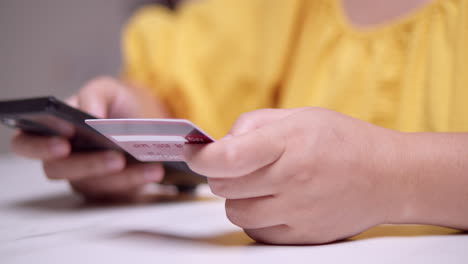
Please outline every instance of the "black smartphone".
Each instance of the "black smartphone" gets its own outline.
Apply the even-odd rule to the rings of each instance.
[[[96,117],[72,107],[51,96],[42,97],[0,101],[0,122],[9,127],[16,129],[20,129],[24,132],[42,136],[63,136],[63,134],[57,125],[64,122],[71,124],[75,130],[73,137],[69,139],[74,152],[81,152],[107,150],[115,150],[124,152],[121,148],[89,126],[84,121],[87,119],[95,119]],[[181,191],[186,192],[190,192],[194,190],[198,184],[206,182],[206,178],[194,172],[183,162],[163,162],[166,171],[166,175],[162,183],[174,185]],[[140,162],[126,153],[127,162]]]

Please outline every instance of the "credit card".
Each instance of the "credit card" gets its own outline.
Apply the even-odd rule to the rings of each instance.
[[[183,148],[185,144],[205,144],[214,142],[214,139],[209,136],[195,125],[189,121],[184,119],[88,119],[84,121],[90,126],[122,148],[136,159],[143,162],[184,161],[183,156]]]

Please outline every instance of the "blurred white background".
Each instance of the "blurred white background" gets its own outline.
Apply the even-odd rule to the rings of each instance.
[[[21,97],[52,95],[62,99],[70,95],[88,80],[100,75],[118,75],[120,64],[120,33],[122,26],[134,10],[140,5],[155,1],[132,0],[0,0],[0,100]],[[12,131],[0,125],[0,154],[8,151],[9,139]]]

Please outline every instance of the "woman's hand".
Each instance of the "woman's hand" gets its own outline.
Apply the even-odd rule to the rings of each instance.
[[[325,243],[353,236],[375,225],[393,221],[393,217],[399,214],[399,207],[397,181],[389,172],[396,154],[394,148],[400,137],[401,133],[375,126],[330,110],[309,107],[296,109],[264,109],[242,115],[225,138],[205,146],[191,146],[185,149],[185,157],[190,167],[195,171],[209,177],[209,184],[213,193],[226,198],[226,213],[231,222],[243,228],[247,234],[257,241],[282,244],[308,244]]]
[[[42,160],[45,173],[49,179],[61,179],[69,181],[73,189],[88,198],[97,199],[125,199],[134,198],[146,184],[161,181],[165,172],[159,163],[151,163],[127,165],[123,154],[115,151],[107,151],[91,153],[71,153],[71,147],[67,137],[72,137],[74,132],[70,124],[64,122],[55,124],[66,137],[42,137],[19,132],[12,138],[12,150],[18,154],[27,157]],[[84,111],[101,118],[136,117],[168,117],[168,113],[155,97],[144,90],[134,87],[130,88],[114,79],[104,77],[91,81],[76,94],[67,100],[69,104]]]

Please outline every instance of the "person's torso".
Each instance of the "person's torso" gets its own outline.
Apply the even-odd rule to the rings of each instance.
[[[468,131],[468,108],[464,105],[468,97],[468,54],[465,50],[468,44],[468,6],[464,0],[449,0],[447,1],[435,1],[395,21],[366,30],[355,29],[346,20],[337,1],[312,1],[304,3],[305,17],[290,64],[290,69],[285,75],[276,107],[298,107],[306,105],[326,107],[384,127],[405,131]],[[312,13],[317,9],[321,10],[317,16]]]

